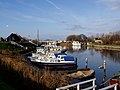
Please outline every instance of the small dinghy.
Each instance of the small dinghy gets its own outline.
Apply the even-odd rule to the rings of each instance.
[[[94,76],[95,71],[87,68],[83,68],[85,69],[78,69],[67,73],[69,74],[67,76],[71,78],[80,79],[88,78],[89,77]]]

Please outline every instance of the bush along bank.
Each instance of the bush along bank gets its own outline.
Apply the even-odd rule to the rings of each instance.
[[[38,68],[31,65],[30,63],[19,56],[14,56],[3,54],[5,55],[0,54],[0,68],[1,72],[0,72],[2,76],[2,78],[5,82],[9,84],[13,87],[18,90],[24,89],[31,90],[52,90],[56,88],[57,87],[64,86],[62,85],[67,85],[68,83],[68,81],[66,77],[65,77],[66,75],[62,73],[58,73],[51,71],[48,69],[42,70],[42,71]]]

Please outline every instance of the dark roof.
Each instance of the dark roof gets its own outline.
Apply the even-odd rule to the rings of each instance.
[[[11,34],[7,37],[7,41],[15,41],[19,42],[23,40],[26,40],[21,36],[13,33]]]

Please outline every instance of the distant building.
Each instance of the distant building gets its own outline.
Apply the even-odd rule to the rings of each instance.
[[[5,39],[1,37],[0,40],[0,42],[5,42]]]
[[[78,41],[73,41],[72,44],[74,46],[81,46],[81,43]]]
[[[11,33],[13,34],[9,34],[11,35],[7,37],[7,41],[11,41],[20,42],[25,41],[25,39],[19,35],[15,34]]]
[[[99,44],[103,44],[103,41],[100,39],[96,38],[95,41],[95,43]]]

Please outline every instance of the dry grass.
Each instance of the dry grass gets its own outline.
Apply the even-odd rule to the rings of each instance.
[[[20,73],[23,77],[28,78],[29,78],[34,81],[38,81],[37,82],[39,81],[36,79],[38,76],[38,74],[34,72],[38,72],[39,71],[38,68],[34,69],[34,67],[32,67],[28,64],[27,63],[22,61],[20,57],[11,57],[7,56],[9,57],[6,56],[1,58],[1,62],[5,64],[3,65],[6,65],[9,71],[9,69],[12,69]]]
[[[47,70],[46,68],[43,72],[43,76],[42,74],[41,80],[42,84],[43,84],[50,88],[50,89],[63,86],[67,85],[69,82],[69,81],[66,77],[66,72],[50,71],[49,69]]]
[[[11,56],[11,54],[9,55],[4,54],[3,56],[0,52],[0,60],[1,64],[6,66],[8,70],[12,70],[11,69],[19,73],[20,75],[21,76],[25,78],[28,78],[35,82],[39,84],[43,84],[42,85],[47,87],[51,89],[55,89],[57,87],[64,86],[62,85],[67,85],[68,83],[68,81],[66,77],[65,72],[63,73],[59,72],[55,72],[45,69],[45,71],[44,69],[42,73],[39,69],[39,68],[31,66],[32,65],[28,65],[30,64],[28,63],[19,56]]]

